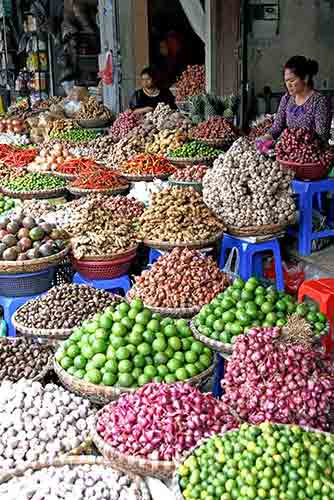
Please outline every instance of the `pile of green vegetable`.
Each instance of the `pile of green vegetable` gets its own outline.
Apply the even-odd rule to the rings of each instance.
[[[0,214],[3,214],[11,210],[15,207],[15,200],[6,196],[4,196],[1,192],[0,195]]]
[[[93,321],[85,321],[61,346],[56,355],[56,359],[62,368],[75,377],[94,384],[101,384],[106,386],[139,387],[152,381],[170,383],[187,380],[203,372],[212,365],[212,352],[200,342],[194,340],[190,328],[185,320],[176,320],[169,318],[162,319],[156,314],[145,308],[141,300],[135,299],[129,304],[125,302],[107,308],[103,314],[96,315]]]
[[[61,188],[66,186],[66,180],[46,174],[36,173],[29,173],[17,177],[9,181],[2,186],[6,189],[15,192],[27,192],[49,190]]]
[[[239,278],[222,293],[202,308],[200,312],[194,319],[194,323],[199,332],[208,337],[228,344],[232,342],[235,337],[257,326],[270,327],[275,326],[282,327],[286,325],[288,316],[295,313],[304,318],[309,322],[316,336],[326,335],[328,326],[326,316],[319,312],[316,305],[303,303],[299,304],[294,301],[293,297],[283,292],[278,293],[273,287],[262,286],[257,279],[253,277],[246,282]]]
[[[197,449],[178,467],[178,480],[184,499],[227,500],[235,499],[240,500],[260,499],[277,500],[308,500],[330,500],[334,498],[333,466],[334,448],[334,436],[329,434],[307,431],[297,426],[277,425],[266,422],[258,426],[242,424],[239,430],[231,431],[221,435],[215,435]]]
[[[191,141],[176,149],[169,152],[168,156],[172,158],[205,158],[214,159],[218,157],[222,153],[221,150],[211,147],[200,142],[195,141]]]
[[[63,131],[55,131],[51,132],[50,137],[52,139],[57,139],[63,141],[67,141],[77,143],[88,142],[97,138],[101,134],[93,130],[89,130],[80,128],[76,128]]]

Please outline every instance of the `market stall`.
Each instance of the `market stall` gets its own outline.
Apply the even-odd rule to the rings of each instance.
[[[285,133],[274,151],[265,151],[257,140],[269,121],[255,124],[247,138],[231,122],[235,100],[202,95],[202,70],[197,67],[187,114],[159,105],[140,119],[128,111],[113,119],[102,106],[86,96],[71,118],[66,116],[65,101],[56,101],[57,110],[41,110],[31,120],[18,115],[0,125],[0,298],[9,337],[0,341],[0,497],[9,500],[19,491],[28,499],[51,498],[56,490],[66,499],[95,498],[126,500],[156,500],[154,488],[165,488],[175,498],[213,500],[276,498],[330,499],[332,490],[333,375],[331,345],[328,340],[333,334],[333,318],[328,305],[332,296],[328,282],[326,305],[320,281],[315,303],[284,291],[284,275],[279,251],[284,233],[298,221],[298,208],[292,193],[297,166],[312,164],[317,178],[327,173],[333,152],[303,130]],[[269,283],[267,268],[269,250],[274,250],[276,274]],[[189,69],[178,84],[178,98],[185,100],[186,83],[193,73]]]

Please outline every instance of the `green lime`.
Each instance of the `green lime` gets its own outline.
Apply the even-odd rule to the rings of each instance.
[[[137,324],[141,324],[145,326],[149,323],[152,317],[152,314],[150,310],[148,309],[144,309],[144,310],[137,314],[135,320]]]
[[[117,307],[118,310],[125,315],[127,314],[130,309],[130,305],[126,302],[121,302]],[[137,308],[139,307],[135,307],[133,308]],[[131,306],[132,308],[132,305]]]
[[[108,346],[107,342],[102,339],[94,339],[91,346],[94,353],[105,353],[107,350]]]
[[[182,343],[179,337],[172,337],[168,339],[168,344],[174,351],[178,351],[181,350],[182,346]]]
[[[78,370],[81,369],[85,368],[87,362],[86,358],[82,355],[81,354],[77,356],[74,359],[73,363],[74,365]]]
[[[266,293],[266,289],[263,286],[259,285],[261,286],[257,286],[255,290],[255,295],[258,296],[264,295]]]
[[[178,333],[175,325],[173,324],[169,324],[165,326],[163,332],[166,337],[173,337],[178,335]]]
[[[90,369],[90,370],[86,372],[87,381],[93,384],[98,384],[101,382],[102,378],[100,371],[97,369]]]
[[[123,373],[119,375],[117,383],[120,387],[130,387],[134,384],[134,380],[133,376],[129,373]]]
[[[94,355],[95,354],[92,348],[87,344],[82,347],[81,352],[82,356],[88,360],[90,360]]]
[[[129,358],[130,357],[130,353],[128,349],[125,347],[121,347],[117,349],[116,354],[116,358],[119,360],[125,360]]]
[[[276,304],[276,309],[279,311],[286,311],[287,307],[287,303],[283,300],[279,300]]]
[[[114,323],[111,329],[111,331],[112,335],[122,337],[126,335],[127,333],[127,328],[122,323],[118,322],[117,322],[115,323]]]
[[[117,381],[117,376],[116,374],[109,371],[108,371],[103,374],[103,375],[101,383],[106,386],[114,386]]]
[[[95,354],[91,360],[92,364],[94,367],[95,368],[101,368],[104,366],[107,361],[107,359],[105,355],[100,353],[96,354]]]
[[[186,380],[188,377],[188,373],[186,369],[184,368],[180,368],[176,370],[175,375],[177,379],[177,380],[182,381]]]
[[[162,352],[166,349],[168,345],[164,337],[159,337],[153,341],[152,346],[153,350],[157,352]],[[170,342],[174,337],[171,337],[168,342],[170,346],[171,345]],[[180,342],[180,349],[181,347],[181,340]]]
[[[127,330],[127,331],[131,331],[134,326],[135,326],[135,322],[134,319],[131,319],[127,316],[126,316],[122,318],[120,322]]]
[[[74,345],[69,346],[66,353],[70,358],[74,358],[80,354],[80,348],[76,345],[72,344]]]
[[[72,358],[68,356],[64,356],[61,360],[60,364],[64,370],[68,370],[73,364],[73,360]]]
[[[145,365],[145,356],[141,354],[138,354],[134,356],[133,361],[135,367],[139,368],[143,368]]]
[[[197,353],[192,351],[189,351],[185,353],[185,359],[187,363],[192,364],[198,361],[198,357]]]
[[[112,335],[110,337],[110,345],[116,350],[120,347],[126,345],[126,341],[125,338]]]
[[[306,304],[298,304],[296,308],[296,314],[300,316],[305,317],[307,315],[308,311],[308,306],[307,308]]]
[[[236,316],[235,315],[234,311],[229,310],[231,311],[227,311],[223,314],[222,319],[225,323],[232,323],[234,321]]]
[[[151,380],[152,379],[156,376],[158,372],[156,367],[152,365],[147,365],[149,366],[145,366],[144,370],[144,374],[148,376]]]
[[[143,310],[144,306],[144,305],[141,299],[137,298],[136,298],[132,300],[130,304],[131,309],[137,309],[137,311],[139,311]]]
[[[143,373],[143,374],[138,377],[138,385],[141,386],[148,384],[151,380],[147,375]]]
[[[104,366],[105,370],[109,372],[116,373],[118,372],[118,364],[116,360],[117,359],[112,359],[107,361]]]
[[[153,332],[159,332],[161,327],[160,326],[160,322],[156,319],[151,319],[146,326],[146,329]]]
[[[168,361],[167,366],[170,372],[175,372],[180,368],[182,368],[182,362],[178,360],[173,358]]]
[[[265,315],[271,312],[272,312],[273,308],[273,304],[272,303],[267,301],[268,302],[264,302],[261,306],[261,310]]]
[[[144,342],[139,345],[138,345],[137,349],[138,353],[144,355],[142,356],[146,356],[150,354],[151,354],[151,347],[148,343]]]
[[[144,341],[143,336],[141,333],[131,332],[131,333],[128,338],[129,342],[135,346],[141,345],[140,344]]]
[[[142,369],[140,368],[134,368],[132,371],[132,375],[135,380],[138,380],[139,378],[143,373]]]
[[[169,372],[169,371],[166,365],[162,364],[157,366],[157,371],[158,375],[164,378]]]
[[[127,360],[121,360],[118,365],[118,369],[119,373],[129,373],[131,372],[133,368],[133,364],[131,361]]]
[[[233,283],[233,288],[239,289],[243,289],[245,285],[245,283],[241,278],[237,278]]]
[[[171,384],[176,382],[177,380],[176,376],[172,374],[168,374],[164,377],[164,381],[168,384]]]
[[[112,328],[113,322],[112,317],[108,314],[103,314],[100,319],[100,325],[102,329],[108,330]]]
[[[198,354],[202,354],[204,349],[204,345],[200,342],[198,341],[194,341],[191,346],[191,351],[192,351]]]
[[[86,372],[82,369],[79,369],[74,372],[73,376],[79,379],[83,379],[85,375]]]
[[[100,339],[105,341],[109,339],[110,332],[109,332],[102,328],[99,328],[95,333],[95,337],[98,341]]]

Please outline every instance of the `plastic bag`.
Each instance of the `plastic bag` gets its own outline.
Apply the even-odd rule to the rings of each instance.
[[[286,292],[293,295],[297,294],[298,290],[300,286],[305,280],[305,266],[301,262],[291,261],[287,263],[283,261],[282,264],[283,269],[284,283]],[[269,265],[265,269],[264,274],[267,279],[274,280],[276,279],[275,264],[273,259],[271,259]]]

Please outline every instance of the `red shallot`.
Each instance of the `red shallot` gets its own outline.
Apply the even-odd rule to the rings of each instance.
[[[238,427],[238,421],[228,412],[224,411],[221,402],[209,394],[203,394],[197,389],[187,384],[180,383],[172,384],[163,384],[151,383],[139,389],[135,392],[123,394],[116,403],[112,403],[104,407],[98,414],[97,431],[108,444],[117,449],[120,453],[138,456],[154,460],[170,461],[179,458],[184,451],[192,448],[201,439],[217,433]]]

